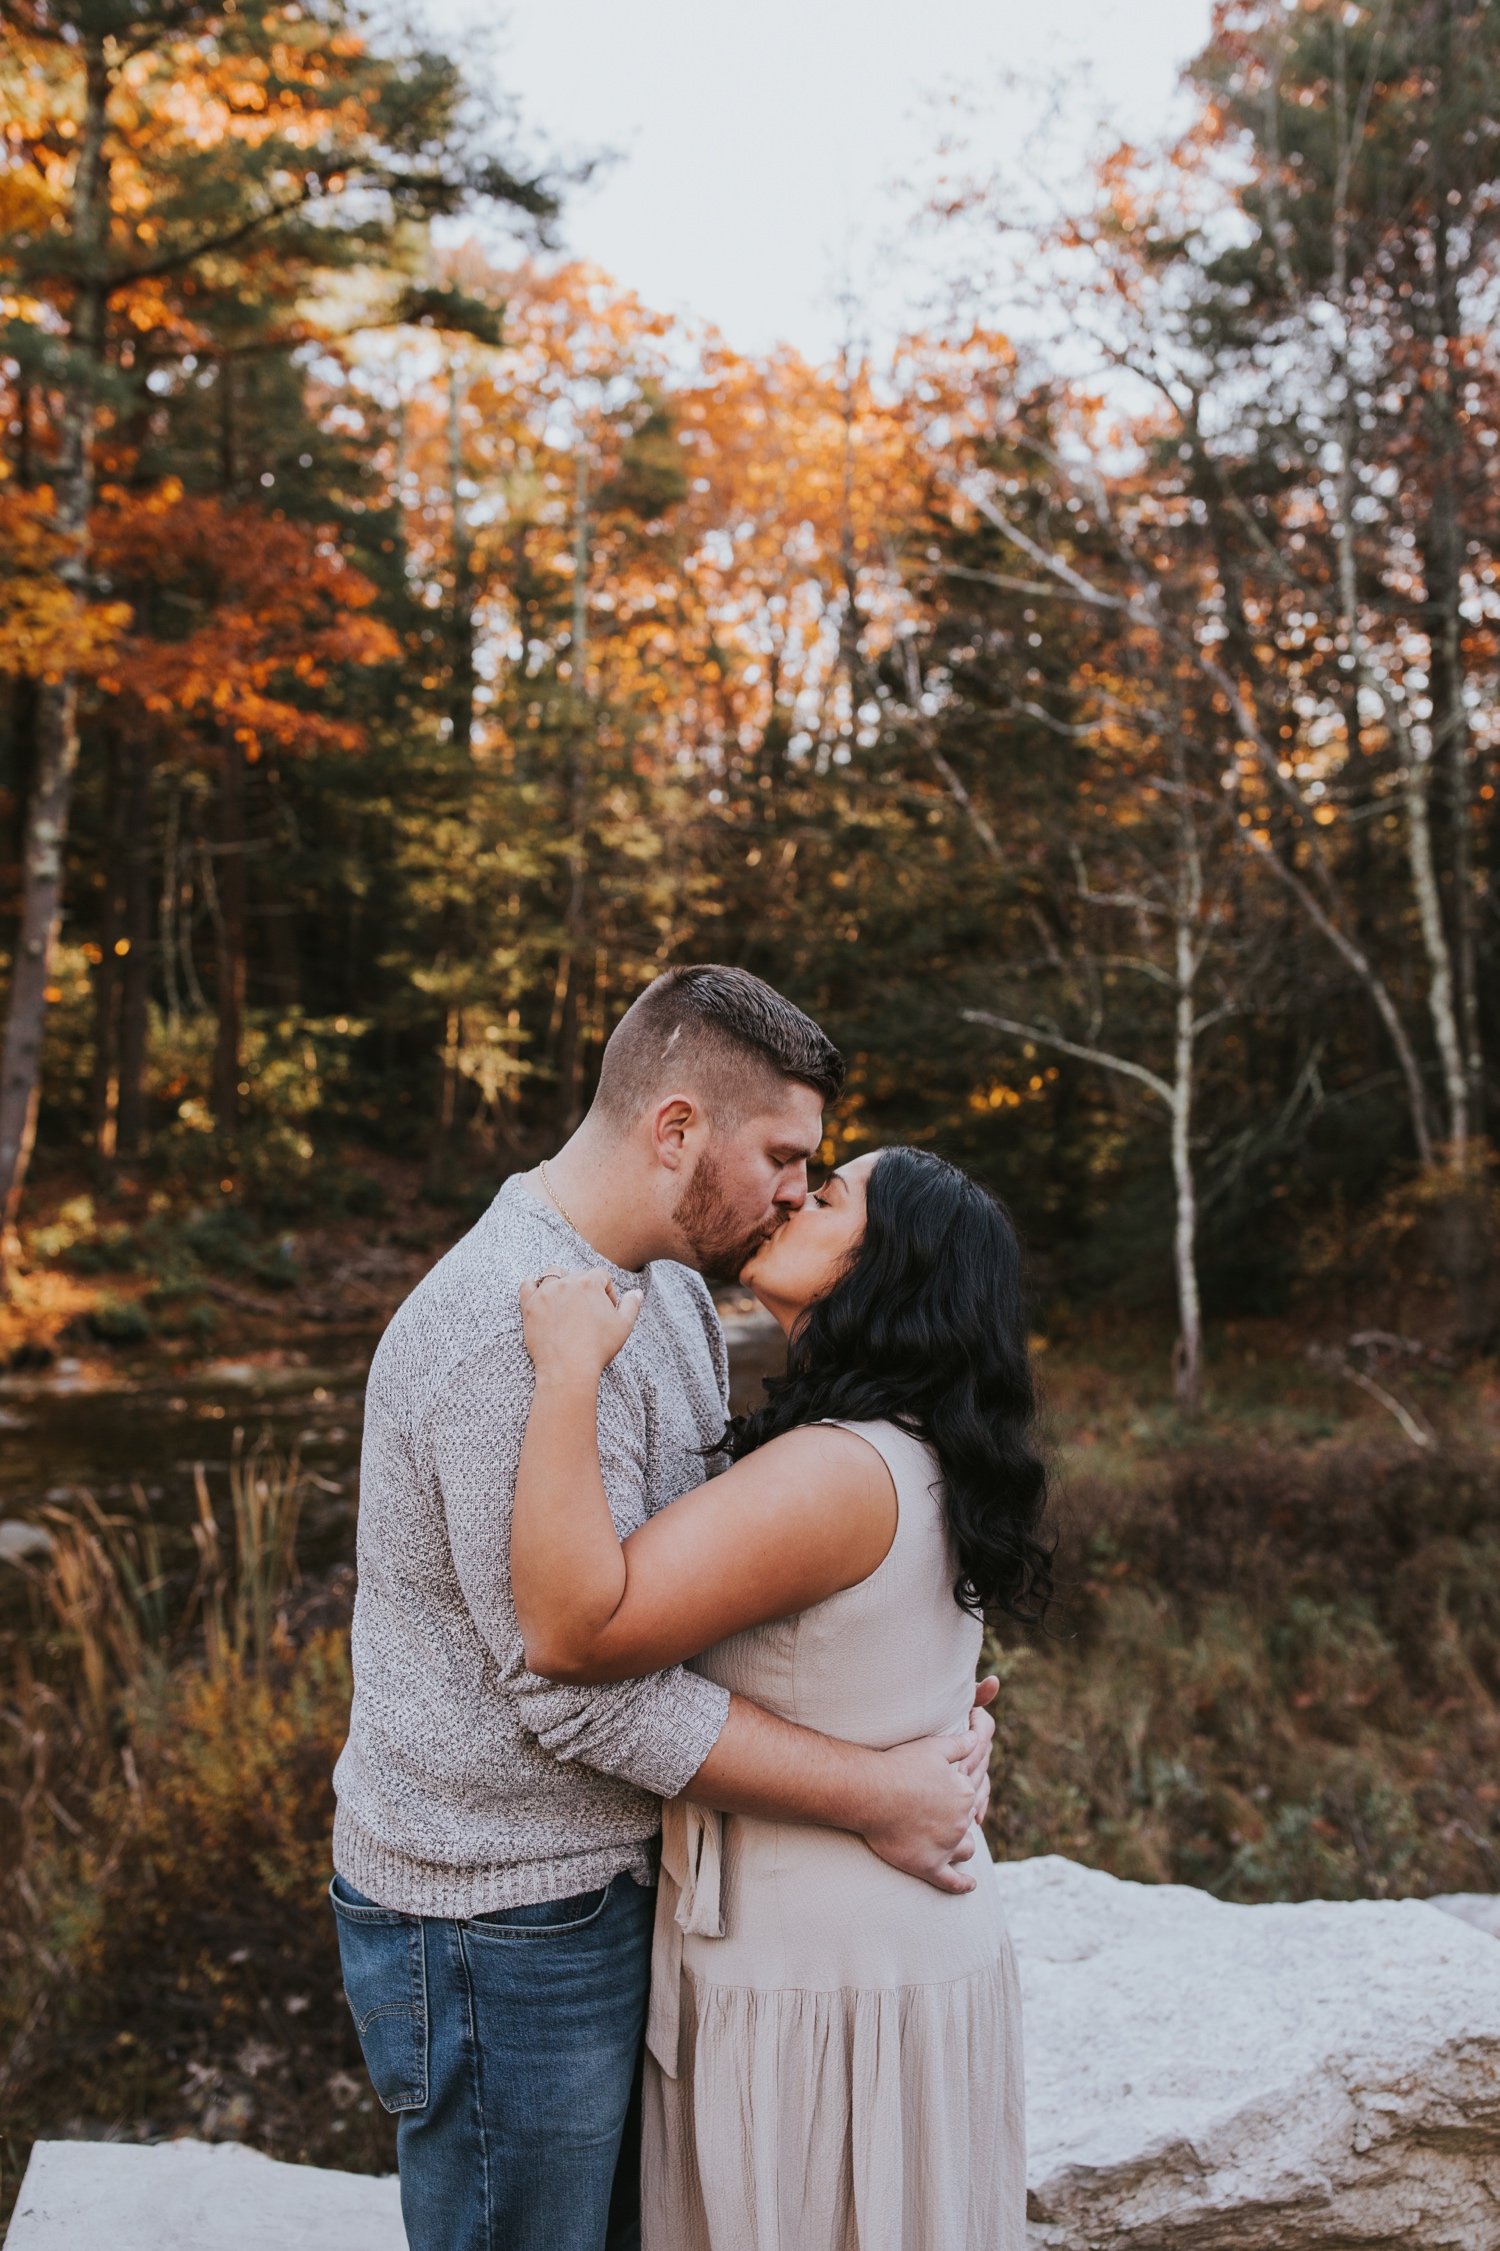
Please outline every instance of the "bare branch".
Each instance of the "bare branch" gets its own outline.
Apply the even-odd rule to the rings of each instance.
[[[938,566],[940,575],[982,585],[996,590],[1040,597],[1055,597],[1056,587],[1051,581],[1033,582],[1001,574],[950,564]]]
[[[1164,1079],[1144,1066],[1105,1050],[1075,1042],[1043,1028],[981,1010],[963,1010],[963,1020],[988,1027],[1055,1050],[1133,1079],[1146,1086],[1170,1107],[1174,1101],[1173,1089]]]
[[[1155,622],[1138,606],[1095,587],[1072,568],[1061,556],[1049,551],[1013,522],[995,505],[981,487],[971,480],[960,480],[959,489],[980,514],[1024,553],[1050,572],[1081,600],[1090,605],[1131,615],[1140,623],[1154,626]]]
[[[908,722],[894,721],[917,736],[937,774],[974,829],[988,855],[997,862],[1005,858],[994,829],[977,805],[957,772],[939,746],[933,729],[928,725],[921,708],[923,691],[918,656],[909,635],[899,642],[911,718]],[[889,710],[889,699],[875,669],[862,661],[862,667],[878,700]]]

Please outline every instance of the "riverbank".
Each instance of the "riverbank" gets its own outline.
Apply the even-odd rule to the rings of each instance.
[[[164,1602],[149,1517],[53,1507],[53,1565],[32,1578],[30,1633],[10,1650],[0,1799],[6,1952],[0,1984],[0,2196],[12,2192],[33,2136],[230,2138],[306,2162],[379,2171],[391,2163],[391,2123],[371,2100],[342,2001],[324,1897],[332,1765],[347,1716],[348,1561],[300,1574],[286,1566],[309,1488],[291,1491],[281,1456],[239,1451],[239,1492],[215,1472],[204,1479],[216,1531],[196,1549],[201,1567]],[[1386,1442],[1160,1452],[1131,1479],[1067,1474],[1061,1606],[1049,1640],[995,1639],[1004,1680],[991,1845],[1005,1859],[1055,1852],[1137,1880],[1191,1882],[1229,1900],[1383,1897],[1500,1889],[1500,1501],[1495,1454],[1449,1445],[1432,1459]]]
[[[377,2171],[391,2164],[391,2123],[371,2099],[342,1999],[324,1900],[331,1768],[344,1734],[357,1453],[364,1363],[385,1313],[461,1225],[431,1213],[423,1242],[352,1245],[341,1222],[297,1239],[297,1282],[234,1281],[208,1347],[170,1329],[172,1297],[128,1259],[84,1273],[66,1259],[27,1278],[19,1313],[33,1325],[0,1380],[0,1516],[47,1531],[53,1554],[0,1570],[5,1729],[0,1738],[0,2217],[35,2136],[238,2139],[298,2161]],[[1060,1853],[1123,1877],[1189,1883],[1236,1901],[1500,1890],[1500,1372],[1410,1350],[1374,1393],[1318,1338],[1284,1324],[1241,1322],[1215,1332],[1205,1414],[1187,1429],[1170,1406],[1162,1338],[1148,1324],[1100,1315],[1037,1341],[1061,1533],[1059,1606],[1046,1639],[997,1633],[991,1651],[1004,1680],[991,1841],[998,1858]],[[751,1395],[780,1342],[727,1294],[737,1394]],[[377,1260],[348,1322],[308,1318],[358,1256]],[[148,1334],[103,1336],[93,1314],[133,1292],[155,1313]]]

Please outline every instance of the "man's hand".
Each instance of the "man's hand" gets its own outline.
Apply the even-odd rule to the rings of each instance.
[[[966,1893],[975,1889],[976,1879],[961,1866],[974,1854],[975,1785],[966,1762],[973,1756],[972,1731],[962,1736],[926,1738],[882,1752],[883,1801],[878,1821],[861,1832],[872,1850],[889,1864],[949,1893]]]
[[[878,1828],[863,1833],[877,1856],[943,1890],[962,1893],[975,1889],[976,1879],[962,1868],[975,1852],[974,1828],[983,1824],[990,1798],[989,1763],[996,1725],[990,1708],[999,1694],[999,1679],[991,1675],[978,1685],[966,1732],[956,1738],[928,1738],[884,1754],[891,1765],[892,1801]],[[969,1793],[967,1807],[951,1786],[955,1776]]]

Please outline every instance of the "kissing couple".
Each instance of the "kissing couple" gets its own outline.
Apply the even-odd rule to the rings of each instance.
[[[346,1992],[376,2095],[396,2117],[402,2211],[412,2251],[1023,2251],[1025,2231],[1023,2087],[1017,1974],[983,1839],[994,1682],[975,1687],[986,1612],[1036,1617],[1051,1589],[1015,1231],[998,1200],[932,1153],[897,1146],[864,1154],[808,1187],[844,1064],[814,1021],[748,972],[712,965],[672,969],[643,991],[608,1040],[593,1108],[556,1157],[506,1182],[484,1215],[405,1300],[380,1341],[369,1377],[361,1475],[352,1717],[336,1773],[333,1902]],[[758,1408],[730,1419],[725,1341],[703,1274],[739,1277],[788,1335],[787,1363]]]

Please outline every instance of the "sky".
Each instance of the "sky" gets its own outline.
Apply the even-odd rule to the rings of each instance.
[[[1065,119],[1045,161],[1058,180],[1079,162],[1102,113],[1136,139],[1155,138],[1173,119],[1177,72],[1207,36],[1210,0],[737,0],[517,0],[504,15],[482,0],[424,0],[429,20],[479,79],[515,99],[529,131],[564,156],[615,150],[618,159],[568,198],[562,233],[567,250],[601,265],[655,308],[718,326],[731,346],[758,354],[785,340],[813,359],[831,356],[849,327],[852,295],[865,331],[900,328],[923,291],[925,248],[909,224],[943,133],[957,131],[985,164],[1015,157],[1044,105],[1043,84],[1062,83]]]

